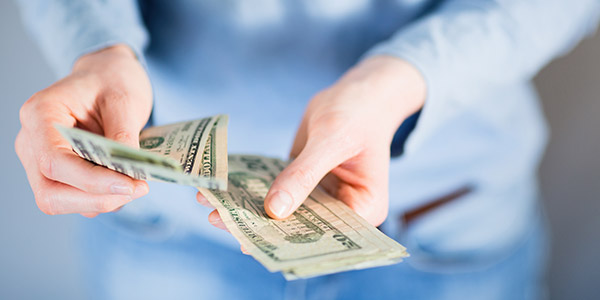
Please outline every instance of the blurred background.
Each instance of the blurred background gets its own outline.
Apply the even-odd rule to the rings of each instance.
[[[553,233],[552,256],[548,279],[552,299],[596,299],[600,293],[600,260],[597,256],[600,252],[600,184],[599,180],[600,168],[600,74],[600,33],[593,38],[586,40],[568,56],[558,59],[542,71],[535,80],[543,101],[543,106],[550,123],[552,137],[540,171],[545,205],[550,218]],[[14,139],[20,127],[18,112],[22,103],[34,93],[53,82],[53,74],[25,32],[14,4],[10,1],[0,1],[0,89],[2,100],[0,112],[0,190],[4,192],[0,204],[0,299],[85,299],[74,236],[77,216],[46,216],[37,209],[23,169],[14,151]]]

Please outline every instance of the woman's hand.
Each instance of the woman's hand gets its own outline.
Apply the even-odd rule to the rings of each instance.
[[[425,82],[418,71],[405,61],[392,57],[380,56],[367,59],[349,71],[334,85],[316,95],[309,103],[297,133],[290,155],[294,160],[278,176],[272,185],[265,199],[265,211],[275,219],[284,219],[294,212],[319,183],[332,195],[345,203],[374,226],[380,225],[387,217],[388,207],[388,176],[391,142],[395,132],[404,119],[420,109],[424,103],[426,92]],[[209,215],[209,221],[218,228],[225,228],[216,210]],[[206,200],[199,192],[198,200],[201,204],[208,205]]]
[[[118,45],[81,57],[75,64],[71,74],[31,97],[21,108],[20,117],[22,127],[16,139],[15,149],[25,169],[38,206],[46,214],[80,213],[89,217],[115,210],[135,198],[141,197],[148,192],[147,182],[137,180],[94,164],[82,159],[73,152],[69,144],[54,127],[54,122],[69,127],[78,127],[107,137],[133,147],[139,147],[139,132],[148,120],[152,106],[152,92],[148,77],[132,51],[126,46]]]

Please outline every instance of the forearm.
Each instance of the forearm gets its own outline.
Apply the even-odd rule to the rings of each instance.
[[[106,1],[90,0],[69,1],[19,0],[19,4],[25,24],[31,33],[34,39],[40,46],[48,61],[60,77],[64,76],[70,72],[73,65],[80,56],[117,44],[124,44],[129,46],[139,58],[143,59],[142,54],[148,40],[147,33],[140,18],[138,6],[136,0],[110,0]]]
[[[390,138],[390,143],[393,135],[403,121],[422,107],[426,98],[427,88],[423,76],[414,66],[403,60],[392,56],[382,55],[377,55],[364,60],[351,69],[338,81],[334,87],[342,89],[348,93],[356,93],[363,92],[370,95],[369,106],[373,111],[364,113],[372,113],[379,116],[382,123],[380,127]]]
[[[592,0],[562,1],[541,1],[490,0],[486,1],[447,1],[433,12],[409,26],[399,31],[394,37],[374,48],[368,55],[379,55],[384,54],[399,57],[409,62],[420,70],[426,79],[430,96],[437,95],[445,97],[466,92],[501,86],[511,83],[530,79],[546,64],[554,58],[568,51],[597,26],[600,10],[600,2]]]

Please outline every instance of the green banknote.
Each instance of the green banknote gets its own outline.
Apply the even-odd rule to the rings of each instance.
[[[63,137],[67,139],[76,153],[82,158],[137,179],[162,181],[191,186],[222,190],[227,190],[227,128],[228,118],[225,114],[212,117],[166,125],[146,128],[140,133],[140,149],[135,149],[106,138],[102,136],[79,129],[55,125]]]
[[[320,189],[315,189],[293,215],[284,220],[274,220],[266,215],[263,204],[264,198],[273,180],[287,164],[277,159],[246,155],[230,155],[229,160],[229,186],[227,191],[219,191],[200,188],[201,192],[219,212],[227,228],[246,250],[270,271],[281,271],[288,280],[299,278],[304,278],[344,271],[387,265],[399,262],[408,255],[404,247],[382,233],[359,216],[342,202],[330,196]]]

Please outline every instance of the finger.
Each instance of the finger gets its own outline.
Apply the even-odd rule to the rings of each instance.
[[[36,163],[31,154],[32,149],[23,147],[23,135],[19,134],[16,145],[18,155],[22,162],[35,197],[37,204],[41,211],[49,215],[73,213],[84,213],[88,214],[109,212],[119,207],[124,205],[132,200],[132,196],[126,195],[100,195],[90,194],[73,187],[60,182],[49,180],[40,173]]]
[[[36,162],[38,170],[48,179],[66,184],[88,192],[99,194],[131,195],[135,193],[135,188],[142,184],[127,176],[98,166],[80,158],[72,151],[70,145],[52,125],[56,123],[66,126],[73,127],[76,122],[68,109],[60,105],[52,105],[48,104],[50,100],[45,99],[34,101],[43,95],[38,97],[24,105],[21,114],[21,121],[23,125],[23,140],[27,139],[27,145],[22,146],[32,151],[27,157],[33,157]]]
[[[336,151],[335,143],[331,141],[322,139],[318,142],[313,142],[309,139],[305,147],[300,153],[297,158],[288,165],[277,177],[273,183],[265,199],[265,209],[268,215],[276,219],[282,219],[288,217],[308,196],[326,174],[347,159],[347,155],[340,151]]]
[[[68,185],[43,178],[43,175],[38,178],[33,180],[37,188],[34,193],[38,207],[45,213],[50,215],[61,214],[79,213],[94,214],[110,212],[132,201],[132,197],[125,195],[99,195],[87,193]],[[34,173],[31,177],[36,177]]]
[[[110,212],[115,210],[132,201],[132,196],[114,195],[100,195],[90,194],[59,182],[55,182],[42,178],[38,185],[41,188],[34,192],[38,206],[44,213],[51,215],[59,214],[82,213],[89,215]]]
[[[337,199],[341,200],[359,215],[373,225],[378,226],[386,219],[388,211],[389,151],[385,148],[381,147],[376,151],[367,151],[354,158],[357,160],[351,169],[341,168],[336,168],[331,173],[339,180],[331,179],[328,181],[325,180],[320,184],[326,188],[334,188],[335,193],[333,193]],[[347,166],[345,162],[343,166]]]
[[[250,253],[242,246],[240,246],[240,249],[242,253],[246,255],[250,255]]]
[[[43,175],[48,179],[70,185],[84,191],[95,194],[136,195],[136,198],[145,195],[148,191],[148,185],[143,181],[134,179],[130,177],[92,163],[81,158],[74,153],[69,146],[63,145],[57,146],[43,146],[49,151],[40,151],[37,155],[38,167]]]
[[[198,192],[196,196],[198,202],[202,205],[209,208],[215,209],[215,208],[207,199],[201,192]]]
[[[139,132],[146,123],[149,112],[144,111],[140,113],[140,109],[146,109],[135,106],[136,102],[131,100],[128,94],[118,90],[110,90],[101,94],[99,104],[102,117],[103,126],[105,137],[109,138],[135,148],[139,148]]]
[[[216,227],[226,231],[229,232],[229,231],[224,224],[217,210],[214,210],[209,214],[208,219],[211,224]],[[240,246],[240,250],[241,250],[243,254],[249,255],[250,253],[242,246]]]
[[[81,213],[82,216],[89,218],[93,218],[99,215],[99,213]],[[115,209],[109,212],[117,212],[121,210],[124,206],[120,206]]]
[[[209,214],[208,219],[209,223],[214,226],[218,228],[222,229],[228,232],[229,232],[221,218],[220,215],[216,209]]]
[[[58,182],[49,180],[38,174],[28,171],[28,177],[34,188],[34,193],[37,204],[41,211],[49,215],[77,213],[84,213],[89,217],[94,214],[110,212],[132,201],[132,197],[125,195],[99,195],[87,193],[68,185]]]

